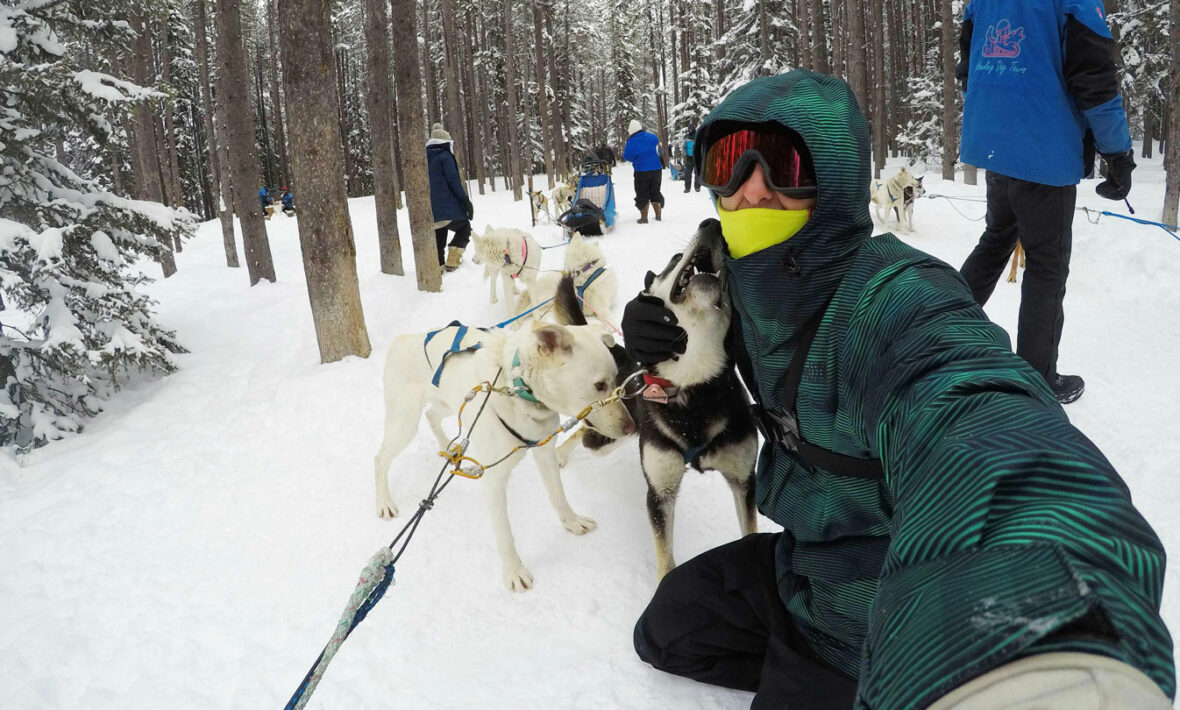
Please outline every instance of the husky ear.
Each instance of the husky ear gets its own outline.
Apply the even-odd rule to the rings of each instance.
[[[537,340],[538,352],[543,355],[552,355],[557,352],[567,353],[572,352],[573,337],[566,328],[559,325],[548,324],[535,327],[533,332]]]
[[[602,342],[608,349],[614,347],[616,344],[612,333],[608,331],[604,328],[600,336]]]
[[[924,176],[922,176],[917,178],[917,182],[921,185],[924,179]]]

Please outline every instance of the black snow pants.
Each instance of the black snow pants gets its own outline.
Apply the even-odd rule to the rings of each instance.
[[[445,261],[446,243],[447,232],[452,230],[455,234],[450,242],[450,246],[462,249],[468,245],[472,228],[469,220],[452,221],[448,224],[435,230],[436,243],[439,263],[440,267]]]
[[[662,179],[662,170],[651,170],[649,171],[638,171],[634,172],[635,203],[637,208],[642,210],[652,202],[657,203],[662,207],[666,203],[660,190]]]
[[[971,289],[975,301],[982,306],[989,299],[1018,241],[1025,249],[1027,268],[1023,277],[1016,352],[1048,380],[1057,374],[1058,349],[1064,321],[1063,305],[1072,246],[1072,224],[1076,199],[1076,185],[1060,186],[1043,185],[988,172],[986,177],[987,191],[986,228],[977,245],[960,270]]]
[[[692,157],[686,157],[684,164],[684,169],[682,173],[684,182],[684,192],[688,193],[693,186],[694,172],[695,164]],[[696,191],[700,190],[699,174],[697,176],[695,186]]]
[[[847,710],[853,707],[857,683],[819,659],[781,601],[777,587],[774,556],[778,534],[754,534],[706,552],[669,572],[635,626],[634,645],[641,659],[660,670],[710,684],[755,692],[751,710]]]

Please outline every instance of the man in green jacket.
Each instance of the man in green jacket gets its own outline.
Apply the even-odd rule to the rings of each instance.
[[[755,80],[731,94],[710,114],[697,133],[695,154],[702,181],[714,195],[729,254],[725,267],[736,317],[731,350],[756,401],[765,439],[757,467],[758,510],[784,527],[782,534],[753,535],[705,553],[665,575],[634,631],[638,655],[659,669],[709,683],[755,691],[754,708],[1109,709],[1167,709],[1176,690],[1171,639],[1159,615],[1165,558],[1159,539],[1133,506],[1125,484],[1092,442],[1071,425],[1044,379],[1013,353],[1005,331],[988,321],[954,268],[887,235],[870,238],[868,130],[854,97],[841,80],[800,70]],[[628,305],[622,322],[629,352],[642,363],[657,362],[683,352],[684,333],[664,306],[641,297]]]

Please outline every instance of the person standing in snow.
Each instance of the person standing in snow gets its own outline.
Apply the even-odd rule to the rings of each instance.
[[[1176,689],[1171,637],[1159,614],[1166,553],[1109,461],[1068,419],[1043,377],[1012,351],[1006,331],[989,321],[955,269],[887,234],[874,237],[869,209],[870,157],[868,125],[847,83],[799,69],[783,75],[759,78],[735,90],[709,114],[695,137],[696,168],[715,201],[727,253],[723,267],[734,314],[727,348],[753,397],[764,441],[755,471],[758,510],[784,527],[782,533],[754,534],[702,554],[666,574],[633,631],[639,658],[667,672],[722,686],[755,691],[752,708],[997,710],[1017,707],[1032,710],[1165,710]],[[662,362],[684,352],[687,335],[661,300],[642,294],[627,305],[621,323],[628,352],[640,363]]]
[[[263,185],[258,194],[260,205],[264,214],[264,219],[268,220],[273,213],[272,200],[268,191],[265,185]]]
[[[470,238],[474,208],[459,177],[457,165],[453,152],[453,139],[439,122],[432,125],[431,137],[426,144],[431,201],[439,263],[440,267],[449,272],[453,272],[460,266],[461,258]],[[448,230],[454,233],[448,249],[446,239]],[[446,254],[444,262],[444,247]]]
[[[660,191],[662,179],[662,166],[661,153],[658,138],[652,133],[643,130],[642,124],[638,120],[632,119],[629,125],[629,137],[624,147],[623,160],[633,163],[634,173],[635,203],[641,214],[638,222],[643,224],[648,222],[648,205],[652,204],[656,221],[661,221],[664,198]]]
[[[695,169],[693,154],[694,140],[697,129],[694,125],[688,132],[684,144],[684,168],[683,172],[685,185],[684,186],[684,192],[688,193],[693,185]],[[696,175],[695,190],[699,192],[700,188],[699,174]]]
[[[987,169],[986,230],[960,270],[978,304],[985,305],[1018,241],[1026,252],[1027,266],[1022,286],[1016,352],[1046,379],[1060,403],[1074,402],[1085,391],[1082,377],[1057,372],[1058,351],[1064,319],[1063,303],[1070,262],[1077,182],[1092,173],[1095,147],[1108,164],[1107,179],[1097,186],[1099,196],[1122,201],[1131,189],[1131,173],[1135,166],[1130,134],[1119,91],[1114,42],[1106,24],[1102,0],[1059,0],[1053,3],[1030,3],[1017,0],[975,0],[966,7],[961,32],[958,74],[966,89],[961,155],[964,162]]]

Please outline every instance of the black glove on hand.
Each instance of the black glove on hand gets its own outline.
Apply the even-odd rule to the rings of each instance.
[[[1106,154],[1101,154],[1107,164],[1107,170],[1106,179],[1096,186],[1097,194],[1107,199],[1119,201],[1126,198],[1132,186],[1131,174],[1136,166],[1133,157],[1133,149],[1124,153]]]
[[[468,201],[465,207],[465,212],[467,216],[468,221],[473,220],[474,216],[474,207],[472,202]]]
[[[633,359],[642,364],[658,363],[684,353],[686,348],[687,334],[677,323],[677,318],[664,304],[660,299],[653,296],[641,294],[626,305],[621,323],[627,352]]]

